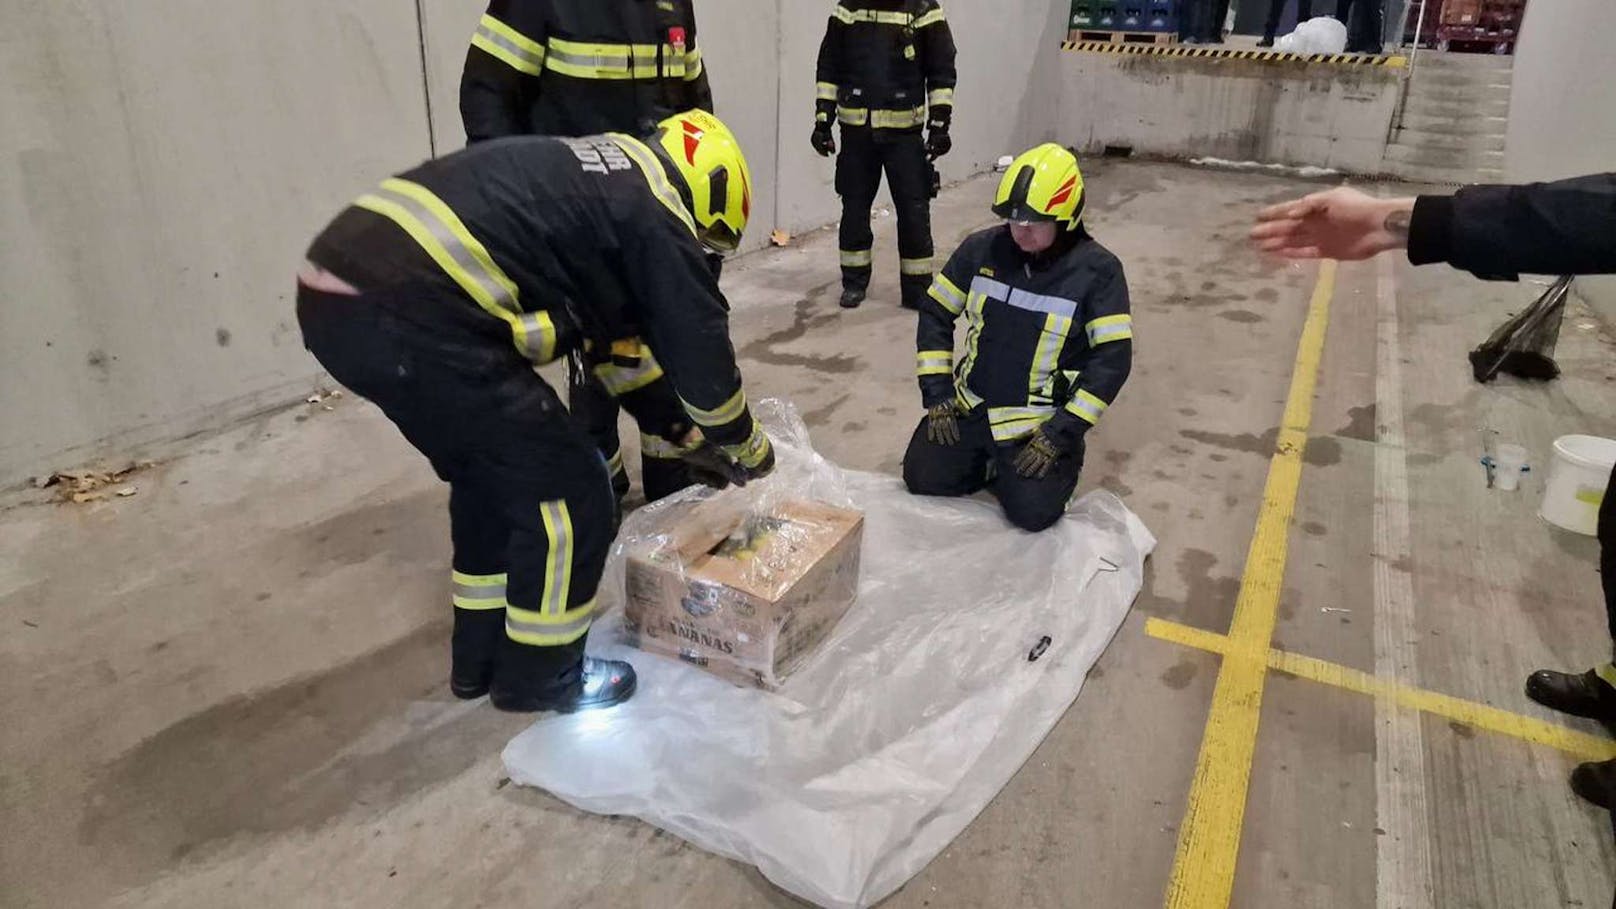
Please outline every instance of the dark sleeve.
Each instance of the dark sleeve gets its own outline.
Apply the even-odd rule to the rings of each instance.
[[[1078,379],[1065,404],[1045,425],[1044,432],[1058,443],[1067,443],[1096,424],[1121,391],[1131,371],[1133,329],[1128,288],[1120,263],[1113,263],[1095,275],[1094,284],[1084,298],[1082,340],[1086,347],[1077,364]]]
[[[1616,273],[1616,172],[1553,182],[1513,186],[1497,185],[1465,187],[1452,196],[1419,196],[1416,202],[1410,226],[1408,257],[1414,265],[1445,261],[1485,279],[1515,280],[1520,273],[1556,275]]]
[[[942,8],[935,5],[916,20],[916,29],[918,33],[927,88],[928,111],[928,125],[933,128],[948,128],[952,118],[955,86],[957,82],[956,59],[956,47]]]
[[[469,47],[460,88],[460,108],[469,143],[532,132],[528,111],[537,92],[545,54],[541,15],[531,13],[520,19],[515,8],[522,5],[515,0],[492,0],[480,21]],[[522,9],[535,9],[538,4],[530,4]]]
[[[677,444],[689,430],[691,423],[682,406],[673,387],[648,344],[638,337],[614,341],[609,350],[596,352],[586,358],[593,373],[634,419],[641,431]]]
[[[851,13],[839,3],[829,21],[819,49],[816,75],[815,117],[816,123],[830,123],[835,121],[838,92],[844,80],[843,41],[847,24],[851,19]]]
[[[917,331],[917,374],[924,406],[929,408],[956,398],[953,372],[954,330],[957,319],[964,309],[971,277],[975,271],[975,244],[967,240],[949,259],[942,270],[936,274],[926,297],[920,303]]]
[[[749,410],[728,329],[728,308],[700,245],[689,230],[651,202],[639,217],[629,222],[632,235],[625,247],[627,280],[653,348],[682,407],[704,434],[746,466],[755,466],[767,449],[767,439]]]
[[[716,113],[708,75],[700,48],[697,42],[697,33],[693,8],[691,14],[685,65],[685,79],[687,86],[687,103],[690,108],[697,108]]]

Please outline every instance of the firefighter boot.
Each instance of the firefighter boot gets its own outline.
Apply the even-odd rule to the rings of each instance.
[[[626,662],[583,657],[558,674],[554,670],[558,656],[577,652],[571,648],[534,647],[507,640],[503,644],[490,696],[492,705],[503,711],[528,713],[546,711],[569,713],[612,707],[629,699],[636,690],[637,678],[632,666]]]
[[[1604,680],[1596,669],[1580,674],[1573,674],[1541,669],[1528,677],[1526,684],[1526,694],[1533,701],[1560,712],[1599,721],[1609,729],[1616,731],[1616,689]]]
[[[1584,763],[1575,768],[1570,777],[1571,788],[1578,796],[1591,803],[1609,810],[1616,804],[1616,759],[1606,761]]]
[[[866,298],[866,291],[865,287],[844,286],[839,302],[840,308],[851,309],[856,308],[862,304]]]
[[[469,700],[479,698],[488,693],[501,640],[505,639],[505,615],[503,609],[479,610],[456,608],[454,612],[454,625],[451,644],[452,663],[450,681],[451,692],[458,698]]]

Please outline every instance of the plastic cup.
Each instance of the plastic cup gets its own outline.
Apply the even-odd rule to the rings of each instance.
[[[1494,459],[1495,465],[1494,483],[1496,488],[1507,491],[1512,491],[1518,488],[1521,475],[1527,460],[1527,451],[1522,445],[1503,443],[1497,446],[1497,451]]]

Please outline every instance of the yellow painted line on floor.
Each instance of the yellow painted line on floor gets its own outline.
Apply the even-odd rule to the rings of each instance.
[[[1314,682],[1378,698],[1384,698],[1403,706],[1479,729],[1559,750],[1584,760],[1606,760],[1616,758],[1616,741],[1486,705],[1410,686],[1327,661],[1274,649],[1262,650],[1237,645],[1227,636],[1156,618],[1148,619],[1145,632],[1154,638],[1218,654],[1262,661],[1269,667]]]
[[[1221,664],[1191,786],[1165,902],[1166,909],[1226,909],[1231,898],[1267,669],[1263,654],[1269,647],[1277,618],[1287,554],[1290,525],[1295,508],[1312,413],[1314,393],[1325,339],[1338,264],[1328,259],[1321,263],[1298,348],[1282,423],[1268,473],[1256,528],[1250,546],[1228,638],[1234,647]]]

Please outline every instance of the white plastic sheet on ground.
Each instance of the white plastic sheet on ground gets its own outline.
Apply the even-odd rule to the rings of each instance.
[[[739,688],[684,663],[628,649],[616,641],[615,618],[597,624],[590,652],[633,661],[640,675],[639,693],[615,710],[543,718],[508,744],[503,759],[514,782],[542,788],[585,811],[638,817],[711,851],[755,866],[776,885],[825,907],[867,907],[895,891],[938,855],[1005,785],[1071,704],[1141,588],[1143,563],[1156,541],[1139,520],[1111,493],[1093,491],[1076,502],[1058,525],[1038,535],[1012,529],[991,501],[913,497],[892,477],[838,470],[812,453],[802,424],[789,407],[765,401],[760,414],[777,444],[781,466],[770,480],[747,487],[750,495],[799,494],[864,510],[866,522],[859,600],[816,654],[774,694]],[[609,569],[602,596],[621,602],[622,552],[635,544],[636,517],[629,517]],[[1050,642],[1036,662],[1028,658],[1045,636]]]

